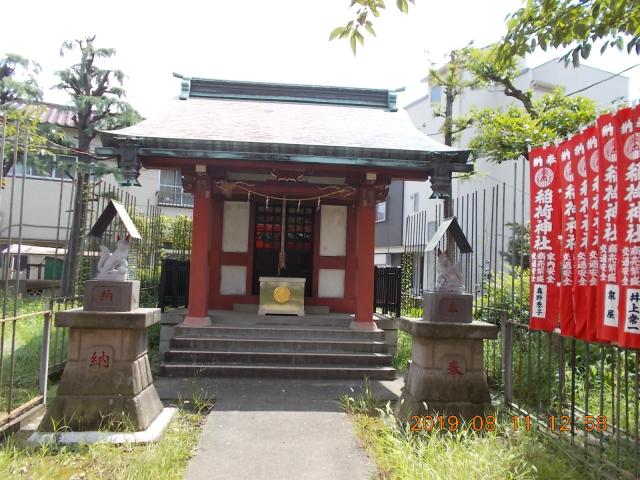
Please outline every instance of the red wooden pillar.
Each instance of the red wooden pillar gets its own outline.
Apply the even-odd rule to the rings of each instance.
[[[211,246],[212,201],[211,194],[211,180],[205,176],[196,178],[194,189],[194,200],[192,230],[192,242],[189,283],[189,299],[188,314],[184,321],[183,325],[190,326],[201,326],[210,324],[210,319],[208,315],[210,273],[209,268],[209,258]]]
[[[373,319],[374,285],[375,224],[375,196],[372,189],[363,188],[357,210],[357,243],[356,247],[357,259],[356,284],[356,302],[355,321],[351,323],[351,329],[358,331],[377,331],[378,329]]]

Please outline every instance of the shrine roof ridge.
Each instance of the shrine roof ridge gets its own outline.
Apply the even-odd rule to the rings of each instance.
[[[182,79],[182,90],[180,96],[181,100],[196,98],[207,98],[240,100],[269,101],[348,106],[357,107],[379,108],[397,111],[396,101],[397,95],[403,88],[394,90],[366,88],[294,84],[213,79],[193,77],[187,77],[174,73],[176,77]]]

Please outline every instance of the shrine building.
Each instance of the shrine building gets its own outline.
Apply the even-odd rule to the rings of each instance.
[[[261,283],[272,286],[276,302],[284,304],[298,296],[304,307],[326,307],[328,311],[353,315],[350,328],[357,331],[376,331],[374,320],[374,260],[376,204],[385,200],[392,179],[424,181],[430,178],[435,195],[446,194],[452,172],[470,172],[473,167],[467,163],[469,152],[439,144],[416,129],[406,114],[396,108],[396,92],[388,90],[228,81],[183,77],[181,94],[166,112],[120,130],[101,132],[104,147],[98,152],[116,157],[127,185],[135,185],[141,168],[180,169],[184,191],[193,192],[194,200],[188,311],[183,326],[209,325],[211,310],[232,310],[236,305],[260,305]],[[276,291],[279,279],[292,282],[292,288]]]

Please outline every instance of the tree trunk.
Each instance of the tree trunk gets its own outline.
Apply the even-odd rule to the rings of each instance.
[[[84,241],[86,233],[87,191],[90,178],[88,174],[83,167],[76,176],[75,183],[75,196],[73,204],[73,212],[71,228],[69,232],[67,253],[64,264],[61,285],[61,297],[72,297],[76,295],[76,289],[83,257]],[[90,139],[81,133],[79,140],[79,150],[88,153],[90,149]],[[84,167],[89,164],[89,156],[82,156],[79,163]],[[81,128],[78,132],[82,132]]]
[[[446,88],[445,109],[444,138],[445,145],[452,146],[453,140],[453,106],[455,98],[453,93],[450,88]],[[446,194],[449,195],[444,197],[443,212],[443,218],[453,217],[452,181],[451,174],[449,171],[448,176],[448,185]],[[447,234],[445,250],[452,263],[455,258],[455,242],[452,236]],[[454,61],[454,57],[452,52],[452,61]]]

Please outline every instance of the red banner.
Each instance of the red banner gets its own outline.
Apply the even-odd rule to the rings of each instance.
[[[585,341],[596,341],[598,314],[601,310],[599,303],[598,291],[599,271],[599,260],[598,256],[599,246],[599,152],[596,126],[590,126],[582,134],[584,140],[586,164],[587,168],[588,208],[587,256],[588,268],[588,282],[586,302],[588,313],[586,321],[587,327]]]
[[[599,277],[598,292],[600,309],[598,313],[597,330],[597,337],[602,341],[612,341],[617,340],[618,332],[620,301],[620,293],[618,271],[619,253],[618,244],[619,240],[618,231],[620,227],[618,214],[619,200],[618,168],[617,161],[615,139],[617,124],[615,116],[611,114],[604,114],[597,119],[599,159],[600,157],[599,174]]]
[[[618,218],[620,237],[619,241],[621,254],[619,317],[621,321],[618,331],[618,341],[619,345],[630,348],[640,348],[640,129],[638,125],[639,118],[638,113],[640,108],[624,108],[616,114],[616,145],[619,179],[619,189],[620,197]]]
[[[557,152],[560,158],[560,163],[558,168],[561,191],[562,221],[562,235],[560,269],[560,331],[563,336],[575,336],[575,311],[573,298],[575,265],[576,233],[577,196],[576,181],[577,170],[574,166],[574,156],[572,152],[576,140],[572,138],[558,145]]]
[[[588,339],[588,328],[589,308],[588,304],[589,292],[589,259],[588,255],[589,249],[589,213],[590,187],[587,173],[589,168],[586,153],[585,137],[582,132],[572,139],[571,152],[575,178],[576,196],[575,202],[576,206],[575,222],[576,226],[576,236],[574,269],[573,302],[575,309],[575,337],[584,340]],[[597,270],[597,256],[595,266]]]
[[[534,149],[529,153],[530,165],[531,191],[531,252],[530,256],[531,272],[531,311],[530,329],[552,331],[558,326],[559,300],[559,283],[560,278],[558,254],[560,250],[561,221],[560,182],[558,171],[559,162],[556,156],[556,145]]]

